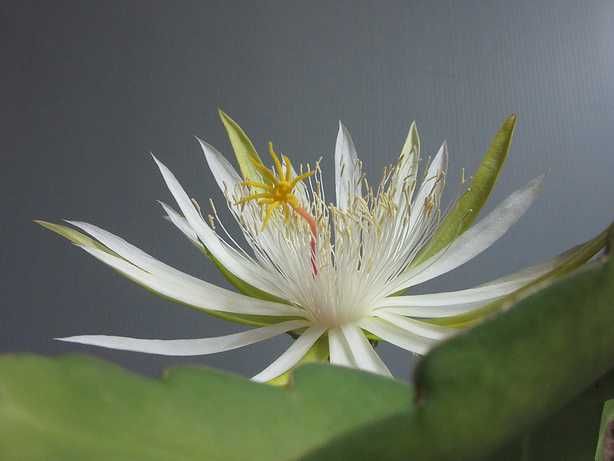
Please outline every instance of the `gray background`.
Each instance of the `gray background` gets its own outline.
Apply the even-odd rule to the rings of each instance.
[[[505,1],[169,2],[122,1],[110,2],[3,2],[0,6],[1,80],[0,94],[1,172],[0,270],[1,274],[0,351],[29,351],[51,354],[82,350],[154,375],[168,364],[199,363],[247,374],[256,373],[290,342],[286,337],[220,355],[181,359],[102,350],[53,342],[52,337],[86,333],[96,333],[169,338],[217,335],[242,329],[161,300],[137,287],[57,237],[31,223],[32,219],[76,218],[99,224],[181,269],[224,285],[216,271],[163,219],[155,199],[171,200],[147,152],[154,151],[171,167],[192,195],[202,201],[221,198],[192,135],[199,135],[230,155],[230,149],[215,109],[220,105],[241,123],[261,151],[270,138],[283,150],[304,161],[324,155],[331,187],[331,157],[339,118],[348,125],[372,179],[378,179],[384,165],[395,159],[412,118],[418,120],[426,153],[432,153],[445,138],[451,150],[447,199],[458,194],[461,167],[473,171],[503,117],[516,111],[520,118],[512,153],[488,208],[538,174],[547,173],[543,195],[522,220],[487,253],[448,276],[430,283],[425,289],[456,289],[487,280],[553,255],[601,230],[613,218],[614,47],[614,1]],[[380,348],[396,374],[409,375],[408,354],[385,345]]]

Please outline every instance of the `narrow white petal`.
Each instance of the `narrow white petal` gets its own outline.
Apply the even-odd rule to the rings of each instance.
[[[419,222],[425,218],[424,214],[433,212],[437,208],[428,206],[429,202],[434,205],[438,204],[445,184],[445,176],[447,169],[448,157],[447,144],[444,142],[430,164],[425,177],[421,184],[412,207],[409,223],[411,229]]]
[[[266,292],[274,294],[280,297],[284,296],[277,284],[270,280],[267,273],[256,264],[225,244],[201,217],[186,193],[172,172],[161,162],[154,158],[171,193],[175,199],[184,216],[201,241],[217,260],[228,270],[247,283]]]
[[[350,207],[354,197],[361,197],[361,189],[360,178],[361,174],[359,162],[353,141],[347,128],[340,122],[338,134],[336,141],[335,152],[336,199],[337,207],[341,209],[346,209]]]
[[[171,207],[165,203],[160,201],[159,203],[167,214],[166,218],[173,224],[193,243],[199,247],[204,248],[197,235],[194,231],[190,226],[186,219],[178,213]]]
[[[452,270],[473,258],[489,247],[505,233],[526,211],[538,195],[542,183],[543,175],[531,181],[525,188],[513,193],[495,208],[492,212],[461,235],[451,244],[433,257],[416,267],[411,269],[400,277],[398,285],[395,290],[412,286],[422,283]]]
[[[266,382],[277,377],[290,369],[298,363],[321,336],[324,332],[325,328],[318,326],[311,326],[298,338],[294,342],[291,346],[266,368],[252,378],[252,380],[260,382]]]
[[[494,300],[513,292],[532,279],[523,276],[512,280],[507,280],[499,283],[495,281],[474,288],[455,291],[419,295],[395,296],[385,298],[379,303],[377,307],[396,307],[401,306],[408,307],[412,306],[437,307],[448,306]]]
[[[406,185],[411,185],[415,183],[417,174],[420,154],[420,145],[419,138],[415,122],[412,122],[407,138],[401,152],[398,169],[394,176],[392,186],[394,191],[393,200],[401,210],[406,196],[404,192]]]
[[[242,180],[240,176],[224,156],[219,151],[209,144],[199,138],[196,138],[200,144],[209,167],[218,185],[222,191],[231,193],[234,192],[236,186],[241,183]]]
[[[408,306],[386,307],[377,310],[377,312],[390,313],[415,318],[441,318],[459,315],[466,313],[484,306],[491,301],[485,301],[483,302],[477,302],[437,307],[429,306]]]
[[[328,334],[330,357],[331,364],[355,368],[356,364],[353,359],[352,353],[342,333],[338,328],[328,330]]]
[[[395,314],[382,311],[376,311],[372,314],[408,332],[421,337],[436,340],[443,340],[455,334],[457,330],[429,323],[408,318]]]
[[[381,319],[367,318],[361,321],[361,326],[382,339],[403,349],[422,355],[426,354],[435,342],[434,340],[416,335],[390,323]]]
[[[301,310],[292,306],[253,298],[213,285],[201,280],[196,283],[191,283],[186,278],[173,277],[167,274],[163,276],[152,274],[123,259],[94,248],[88,248],[82,247],[82,249],[101,261],[115,269],[130,279],[166,297],[199,309],[245,314],[275,316],[294,316],[303,317]]]
[[[150,273],[160,275],[170,275],[180,277],[190,282],[199,282],[201,281],[172,267],[160,261],[123,239],[99,227],[89,223],[76,221],[66,221],[69,223],[81,229],[86,232],[115,253],[140,268]]]
[[[391,376],[390,371],[373,348],[359,327],[352,325],[344,325],[341,330],[352,352],[353,357],[357,367],[364,370],[387,376]]]
[[[269,339],[275,336],[306,326],[309,322],[299,320],[283,322],[270,326],[258,328],[224,336],[208,338],[171,340],[147,339],[100,335],[91,335],[75,336],[55,339],[62,341],[96,346],[115,349],[170,356],[190,356],[211,354],[231,350]]]

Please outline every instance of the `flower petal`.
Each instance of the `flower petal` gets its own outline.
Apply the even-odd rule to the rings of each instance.
[[[233,193],[236,187],[242,180],[240,176],[224,156],[219,151],[209,144],[197,137],[197,139],[203,151],[209,167],[220,189],[225,193]]]
[[[341,331],[337,328],[333,328],[328,331],[328,336],[330,356],[330,364],[355,368],[356,364],[353,359],[352,352]]]
[[[526,211],[537,196],[541,187],[543,175],[531,181],[525,188],[513,193],[499,205],[487,216],[470,228],[455,240],[446,248],[416,267],[409,270],[398,279],[396,286],[392,288],[391,293],[422,283],[452,270],[473,258],[485,250],[501,237]]]
[[[236,293],[184,274],[187,277],[180,277],[167,273],[162,275],[150,273],[119,257],[114,256],[98,249],[81,247],[96,258],[115,269],[130,279],[164,296],[193,307],[200,309],[254,315],[277,316],[292,316],[303,317],[301,310],[289,305],[260,300]]]
[[[269,278],[267,273],[255,263],[239,253],[221,240],[202,218],[172,172],[154,156],[156,162],[171,193],[174,197],[184,216],[201,241],[217,260],[232,273],[247,283],[263,291],[283,297],[277,284]]]
[[[495,281],[473,288],[455,291],[416,295],[386,297],[380,302],[377,307],[394,307],[403,306],[408,307],[412,306],[435,307],[449,306],[493,300],[511,293],[530,281],[538,275],[529,276],[524,274],[514,279],[507,279],[501,282]],[[543,273],[548,272],[545,269]]]
[[[194,339],[166,340],[154,339],[145,339],[115,336],[97,335],[86,335],[61,338],[55,338],[62,341],[96,346],[119,350],[123,350],[170,356],[190,356],[211,354],[231,350],[269,339],[275,336],[306,326],[309,322],[301,320],[296,320],[278,323],[274,325],[249,330],[233,334],[217,337]]]
[[[357,367],[364,370],[387,376],[392,376],[390,371],[368,341],[359,327],[352,325],[344,325],[341,329],[344,337],[347,342],[352,354]]]
[[[395,314],[382,311],[376,311],[372,314],[408,332],[421,337],[436,340],[443,340],[458,332],[458,331],[444,326],[434,325],[430,323],[416,320]]]
[[[359,162],[353,141],[347,128],[339,121],[339,129],[336,141],[335,152],[336,203],[339,209],[348,209],[352,204],[354,197],[361,197],[361,174]]]
[[[445,176],[447,169],[448,157],[447,144],[444,142],[430,164],[425,177],[421,184],[412,207],[409,222],[410,229],[414,229],[417,224],[425,221],[430,213],[438,208],[436,205],[438,204],[445,184]]]
[[[412,122],[405,142],[401,152],[397,170],[393,178],[391,186],[393,191],[393,201],[401,210],[406,196],[403,191],[409,186],[410,190],[415,185],[420,155],[420,142],[418,133],[416,123]]]
[[[322,335],[325,331],[325,327],[315,326],[311,326],[305,330],[303,334],[293,342],[291,346],[266,368],[252,378],[252,380],[260,382],[266,382],[271,380],[284,373],[298,363],[301,359]]]
[[[173,224],[194,244],[202,250],[205,248],[200,241],[195,231],[191,227],[185,218],[178,213],[170,206],[163,202],[159,201],[159,203],[167,214],[166,218]]]
[[[206,282],[184,273],[160,261],[123,239],[95,225],[83,222],[75,221],[66,221],[86,232],[97,240],[110,250],[139,268],[154,275],[163,276],[167,276],[183,280],[187,283],[201,284]]]
[[[387,321],[381,319],[368,318],[361,320],[361,326],[382,339],[403,349],[419,354],[423,355],[435,344],[434,340],[422,337],[407,331]]]

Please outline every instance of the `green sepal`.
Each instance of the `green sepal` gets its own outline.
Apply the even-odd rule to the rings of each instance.
[[[41,220],[34,220],[33,222],[65,238],[78,246],[82,246],[88,248],[94,248],[116,256],[119,256],[113,252],[99,242],[84,234],[70,227]]]
[[[510,294],[475,310],[460,315],[434,319],[423,319],[427,322],[439,325],[455,328],[466,328],[482,321],[489,316],[508,308],[516,303],[522,298],[535,291],[543,288],[547,285],[553,283],[557,279],[573,271],[588,261],[606,246],[609,232],[612,226],[611,226],[592,239],[582,244],[578,245],[566,253],[566,257],[552,270],[532,281]]]
[[[410,266],[415,266],[433,256],[448,245],[460,235],[467,230],[474,221],[489,197],[508,154],[517,118],[515,114],[511,114],[504,122],[491,142],[490,146],[483,158],[467,189],[455,203],[446,216],[429,242],[413,261]]]
[[[254,165],[254,160],[262,162],[252,142],[242,128],[222,110],[218,109],[219,116],[226,130],[240,169],[242,175],[245,180],[263,181],[262,176]]]
[[[218,318],[237,323],[255,326],[265,326],[287,320],[291,320],[295,317],[277,317],[253,315],[229,313],[213,310],[207,310],[189,305],[162,295],[136,281],[131,279],[123,274],[120,274],[159,297],[166,299],[174,303],[186,306],[200,312],[204,312]],[[74,229],[64,225],[56,224],[39,220],[33,221],[49,230],[50,230],[67,239],[76,245],[100,250],[119,258],[125,259],[97,241],[82,233]],[[248,296],[257,297],[264,296],[259,299],[275,300],[277,299],[263,292],[256,292],[257,289],[252,287],[233,275],[216,260],[212,259],[213,261],[231,283],[235,284],[243,283],[239,286],[247,291],[244,294]],[[206,255],[207,253],[204,246],[198,246]]]

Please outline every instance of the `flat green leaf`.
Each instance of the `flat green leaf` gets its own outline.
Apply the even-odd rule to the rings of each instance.
[[[605,451],[605,440],[607,437],[610,441],[614,440],[614,434],[609,426],[610,423],[614,421],[614,400],[611,399],[606,401],[603,407],[598,435],[598,442],[595,454],[595,461],[611,461],[614,454],[611,448],[607,449],[609,457],[606,456]],[[607,397],[614,395],[612,391]]]
[[[252,158],[260,159],[251,141],[247,135],[239,125],[223,111],[219,109],[219,115],[226,130],[240,168],[243,178],[261,182],[262,178],[261,175],[255,167],[251,159]]]
[[[70,227],[39,220],[34,221],[43,227],[56,233],[79,246],[94,248],[104,251],[117,257],[121,257],[99,242],[80,232]],[[261,326],[268,325],[282,321],[292,319],[289,317],[276,317],[240,314],[222,312],[214,310],[204,310],[200,308],[195,309],[200,312],[205,312],[215,317],[238,323],[256,326]],[[202,244],[198,247],[210,258],[227,279],[244,294],[258,298],[271,300],[281,302],[285,302],[253,287],[235,276],[231,273],[214,258],[210,254]],[[165,297],[145,286],[135,282],[139,285],[157,296],[167,299],[174,303],[179,303],[178,301]],[[182,304],[188,307],[193,308],[190,305]]]
[[[320,365],[308,365],[296,371],[289,386],[283,388],[251,382],[241,377],[202,368],[180,368],[171,370],[160,380],[141,377],[99,360],[82,357],[45,358],[27,355],[0,357],[0,459],[4,461],[109,461],[196,461],[293,460],[339,435],[396,413],[410,404],[411,394],[408,386],[396,381],[366,373]]]
[[[436,347],[419,364],[415,373],[416,405],[405,412],[340,437],[327,446],[315,451],[303,459],[320,461],[344,459],[411,460],[434,461],[483,459],[513,441],[553,414],[614,366],[614,308],[614,263],[611,258],[602,258],[590,266],[521,300],[517,305],[492,319]],[[614,242],[614,231],[607,238],[609,248]]]
[[[491,461],[545,461],[554,460],[577,461],[586,461],[592,459],[595,452],[599,430],[600,417],[604,400],[614,395],[614,372],[610,371],[607,375],[593,384],[584,392],[567,405],[553,414],[515,442],[506,446],[487,459]]]
[[[412,263],[412,267],[423,262],[447,246],[462,233],[467,230],[474,221],[488,198],[507,156],[510,147],[516,121],[516,115],[512,113],[503,123],[493,139],[489,148],[484,156],[467,189],[452,207],[425,248],[420,252]]]

